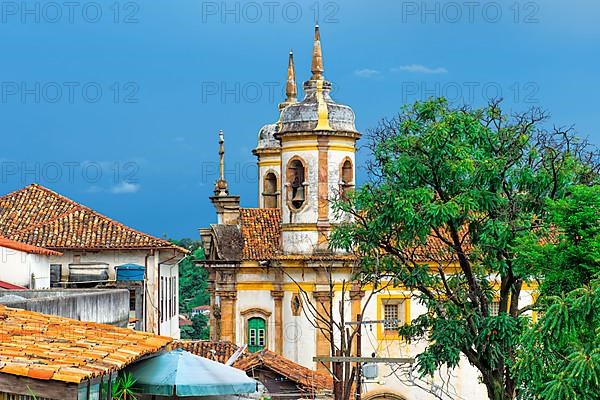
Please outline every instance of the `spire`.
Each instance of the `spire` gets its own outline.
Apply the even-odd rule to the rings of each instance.
[[[224,147],[224,135],[222,130],[220,130],[219,133],[219,142],[220,148],[219,152],[220,160],[220,180],[223,181],[225,180],[224,173],[224,156],[225,152]]]
[[[297,88],[295,76],[295,71],[293,55],[293,51],[291,49],[289,55],[287,78],[286,91],[286,102],[292,103],[297,101]]]
[[[323,73],[324,71],[322,53],[320,39],[319,25],[316,23],[315,30],[314,43],[312,59],[312,67],[311,71],[313,74],[310,80],[323,80],[324,78]]]
[[[215,190],[214,192],[216,196],[227,196],[229,192],[228,193],[227,183],[225,179],[225,164],[224,157],[225,153],[224,144],[224,135],[222,129],[219,132],[219,141],[220,149],[219,147],[220,170],[220,179],[216,182],[215,186]]]

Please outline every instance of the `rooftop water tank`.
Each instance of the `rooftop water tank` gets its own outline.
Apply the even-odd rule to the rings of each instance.
[[[141,265],[135,264],[126,264],[115,267],[116,271],[116,277],[117,281],[143,281],[145,273],[145,267]]]

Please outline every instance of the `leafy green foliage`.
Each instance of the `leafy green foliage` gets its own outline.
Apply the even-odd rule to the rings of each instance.
[[[209,340],[209,330],[208,317],[202,314],[198,314],[191,317],[192,325],[190,326],[185,326],[181,327],[181,339],[204,340]]]
[[[512,399],[516,392],[516,384],[510,372],[519,337],[527,322],[520,314],[519,299],[524,283],[540,275],[518,261],[518,246],[527,241],[537,242],[544,233],[540,226],[547,213],[548,199],[560,199],[568,195],[575,184],[594,182],[597,177],[597,167],[589,156],[586,144],[566,132],[546,132],[541,128],[546,116],[537,110],[511,117],[502,113],[499,103],[491,103],[485,110],[451,109],[443,98],[408,105],[396,119],[385,121],[371,133],[370,147],[373,157],[370,181],[345,200],[336,203],[336,211],[354,215],[354,222],[342,225],[332,235],[332,246],[356,252],[360,256],[363,281],[391,281],[412,291],[414,299],[426,306],[428,312],[400,329],[400,334],[409,342],[425,338],[429,344],[417,358],[420,373],[431,375],[442,366],[456,367],[462,355],[480,371],[490,399]],[[498,302],[499,315],[491,314],[492,302]]]
[[[138,395],[135,391],[135,387],[136,381],[134,377],[129,373],[125,373],[124,375],[119,376],[115,382],[112,387],[112,396],[114,400],[136,400]]]
[[[190,239],[184,239],[180,240],[172,240],[173,243],[190,250],[191,254],[181,261],[179,268],[179,279],[180,313],[188,315],[193,307],[210,304],[210,296],[207,290],[208,272],[202,267],[196,264],[195,261],[204,259],[204,251],[199,241],[194,241]]]
[[[600,187],[587,187],[575,187],[569,196],[561,200],[549,202],[550,212],[547,220],[549,225],[547,231],[551,232],[545,243],[524,243],[520,250],[523,257],[543,278],[539,297],[535,308],[543,316],[525,331],[517,355],[516,370],[521,389],[519,397],[523,399],[538,399],[560,400],[575,399],[587,400],[597,399],[600,389],[600,272]]]

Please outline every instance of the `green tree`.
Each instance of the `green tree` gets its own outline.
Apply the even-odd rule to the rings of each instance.
[[[516,369],[520,389],[519,398],[527,399],[569,400],[574,399],[588,400],[597,399],[600,391],[600,281],[600,187],[574,187],[572,194],[564,199],[549,202],[550,211],[546,230],[548,237],[540,244],[525,240],[519,250],[523,257],[519,262],[527,263],[542,276],[540,294],[534,308],[542,315],[538,322],[533,324],[525,331],[517,356]]]
[[[185,326],[181,328],[181,339],[200,340],[209,340],[209,330],[208,317],[202,314],[198,314],[191,318],[192,322],[192,326]]]
[[[513,116],[503,115],[499,102],[494,102],[484,109],[452,109],[443,98],[406,106],[397,118],[383,122],[371,132],[371,148],[370,180],[345,201],[336,202],[337,211],[354,215],[354,221],[340,226],[332,235],[332,245],[356,252],[360,258],[363,277],[377,283],[390,280],[411,290],[413,298],[425,305],[428,311],[400,329],[400,334],[409,341],[427,339],[427,347],[417,358],[418,369],[424,375],[431,375],[443,366],[456,367],[462,355],[479,370],[490,400],[514,399],[517,385],[511,370],[519,338],[526,321],[519,299],[524,283],[533,278],[532,272],[516,263],[515,247],[522,238],[539,235],[539,224],[546,214],[547,200],[563,198],[575,183],[587,183],[597,178],[597,170],[585,142],[574,137],[569,130],[547,132],[542,129],[546,116],[539,109]],[[497,302],[499,314],[493,315],[492,302]]]

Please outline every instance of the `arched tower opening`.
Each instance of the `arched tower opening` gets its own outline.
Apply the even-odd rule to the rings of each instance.
[[[279,205],[279,201],[278,180],[277,175],[273,172],[269,172],[264,176],[263,183],[263,200],[264,208],[277,208]]]
[[[305,165],[299,158],[293,158],[288,164],[286,176],[287,176],[287,197],[289,206],[293,210],[299,210],[305,204],[306,198],[306,188],[307,184],[306,180]]]

